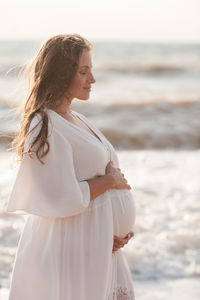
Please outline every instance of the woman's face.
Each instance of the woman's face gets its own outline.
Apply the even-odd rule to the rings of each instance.
[[[91,70],[92,68],[91,53],[88,49],[84,49],[80,57],[78,70],[68,90],[67,95],[70,99],[76,98],[82,100],[86,100],[89,98],[90,94],[91,84],[95,83],[96,82],[94,78]]]

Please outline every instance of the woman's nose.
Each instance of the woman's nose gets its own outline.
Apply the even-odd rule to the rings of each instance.
[[[91,74],[90,81],[91,83],[95,83],[96,81],[93,75],[94,74]]]

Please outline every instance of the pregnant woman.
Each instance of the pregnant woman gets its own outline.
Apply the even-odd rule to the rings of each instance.
[[[129,185],[120,170],[117,155],[112,145],[101,132],[83,115],[71,109],[70,105],[73,99],[88,100],[91,86],[95,81],[92,72],[91,55],[92,45],[84,38],[76,34],[53,36],[41,48],[29,67],[31,77],[29,94],[24,106],[20,130],[13,142],[13,146],[17,151],[20,163],[16,178],[10,193],[8,201],[7,211],[28,215],[18,246],[15,258],[10,290],[9,300],[134,300],[134,292],[130,270],[121,248],[128,242],[135,220],[135,205]]]

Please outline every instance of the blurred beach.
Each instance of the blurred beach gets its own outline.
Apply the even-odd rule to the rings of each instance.
[[[136,300],[165,300],[186,299],[195,300],[199,299],[200,291],[200,171],[200,44],[183,44],[123,43],[95,42],[93,56],[93,72],[96,82],[93,87],[88,101],[73,100],[72,109],[81,112],[87,117],[100,129],[113,145],[118,153],[121,168],[131,186],[137,207],[136,223],[133,229],[135,236],[123,249],[131,269],[135,290]],[[23,103],[27,92],[27,81],[18,76],[20,68],[36,54],[41,44],[39,41],[0,41],[0,132],[1,136],[0,143],[0,300],[6,300],[9,289],[12,269],[18,243],[26,217],[5,213],[6,201],[17,170],[12,168],[13,156],[7,149],[7,145],[10,139],[4,135],[10,136],[19,129],[19,117],[14,116],[16,106]]]

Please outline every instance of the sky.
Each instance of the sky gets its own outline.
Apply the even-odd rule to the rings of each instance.
[[[48,38],[56,34],[67,33],[78,33],[91,40],[96,41],[124,41],[147,42],[184,42],[188,43],[195,42],[200,43],[200,0],[97,0],[9,0],[1,1],[0,24],[0,39],[41,39]]]

